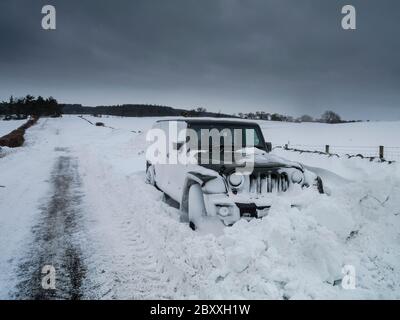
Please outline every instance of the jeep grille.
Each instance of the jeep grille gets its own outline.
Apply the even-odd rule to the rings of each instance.
[[[268,172],[266,173],[255,173],[250,175],[249,192],[252,193],[256,193],[260,194],[267,193],[273,193],[284,192],[288,190],[289,186],[289,181],[288,176],[285,172],[281,173],[277,172]]]

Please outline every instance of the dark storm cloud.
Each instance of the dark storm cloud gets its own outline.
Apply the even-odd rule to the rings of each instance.
[[[400,96],[399,27],[400,5],[399,1],[355,0],[348,1],[316,0],[203,0],[55,1],[2,0],[0,4],[0,99],[12,94],[21,95],[30,92],[35,94],[52,95],[65,102],[79,102],[90,105],[137,102],[156,103],[185,107],[202,106],[215,111],[242,112],[261,110],[299,115],[307,112],[317,116],[327,109],[334,109],[348,118],[400,119]],[[41,6],[52,3],[57,9],[57,31],[45,31],[41,29]],[[340,26],[342,6],[349,3],[357,8],[357,31],[343,31]]]

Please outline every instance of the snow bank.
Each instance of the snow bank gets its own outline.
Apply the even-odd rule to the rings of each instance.
[[[15,149],[7,147],[0,146],[0,158],[6,156],[8,154],[13,153],[11,152],[15,151]]]
[[[0,137],[1,137],[7,134],[16,129],[28,121],[26,120],[16,120],[4,121],[0,119]]]

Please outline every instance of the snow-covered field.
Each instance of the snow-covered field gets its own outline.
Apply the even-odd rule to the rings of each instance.
[[[226,227],[222,236],[197,234],[179,220],[179,211],[162,201],[162,193],[144,183],[145,134],[156,118],[86,117],[93,122],[101,121],[110,127],[96,127],[75,116],[66,116],[60,119],[42,119],[26,132],[26,145],[0,159],[0,298],[30,298],[35,297],[125,299],[137,298],[286,299],[364,299],[400,299],[400,167],[398,163],[391,164],[299,153],[277,149],[272,152],[289,159],[302,162],[321,174],[330,195],[307,195],[307,204],[302,210],[291,208],[284,198],[274,203],[268,216],[262,219],[238,222],[232,227]],[[275,145],[288,143],[314,145],[396,145],[400,127],[398,122],[377,122],[336,125],[260,122],[266,138]],[[56,267],[57,290],[47,293],[40,289],[41,269],[46,263]],[[342,266],[354,266],[356,278],[355,289],[344,289],[336,280],[342,279]]]
[[[285,144],[289,142],[290,144],[323,145],[362,146],[371,146],[373,147],[381,145],[390,146],[398,146],[399,142],[396,133],[399,129],[399,121],[364,122],[335,124],[328,125],[323,123],[293,123],[269,121],[257,121],[264,131],[267,140],[269,139],[276,144]]]
[[[17,120],[3,121],[1,118],[0,120],[0,137],[1,137],[9,133],[13,130],[17,129],[20,126],[24,124],[27,120]]]

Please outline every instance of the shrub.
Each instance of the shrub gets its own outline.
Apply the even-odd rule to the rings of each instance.
[[[12,132],[0,138],[0,146],[4,146],[12,148],[19,147],[23,145],[24,141],[25,141],[24,136],[26,129],[27,129],[36,123],[38,119],[37,118],[33,118],[29,120],[24,124],[17,129],[12,131]]]

